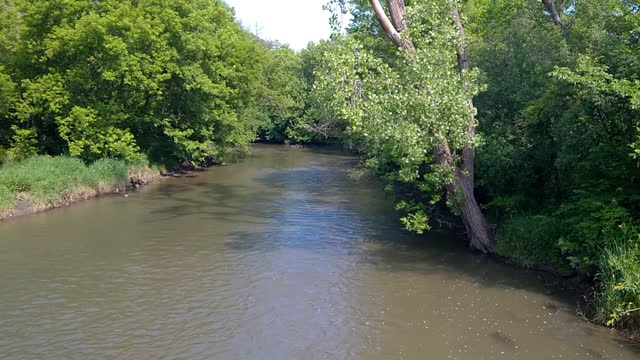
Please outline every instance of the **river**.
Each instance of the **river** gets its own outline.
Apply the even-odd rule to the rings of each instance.
[[[0,224],[0,359],[515,359],[640,359],[640,350],[604,328],[585,323],[576,316],[575,302],[539,279],[535,273],[510,267],[468,252],[462,241],[437,231],[419,237],[401,231],[391,201],[373,179],[356,180],[347,175],[358,160],[338,152],[257,145],[251,155],[236,163],[215,168],[186,178],[166,179],[127,196],[111,196]]]

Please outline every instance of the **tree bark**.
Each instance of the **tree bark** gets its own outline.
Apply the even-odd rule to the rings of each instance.
[[[549,12],[552,17],[554,24],[564,29],[564,25],[562,21],[561,17],[555,5],[554,0],[542,0],[542,2],[545,8],[545,10]]]
[[[471,247],[486,253],[490,251],[493,244],[493,234],[488,224],[477,203],[474,192],[474,181],[475,173],[474,169],[475,153],[475,148],[467,144],[462,151],[462,162],[459,170],[456,170],[455,177],[457,184],[454,184],[459,192],[454,194],[457,208],[465,225],[467,234]],[[458,70],[465,89],[469,89],[469,85],[463,73],[469,69],[464,27],[460,18],[458,9],[454,7],[452,10],[452,20],[459,33],[459,41],[457,53],[458,63]],[[474,106],[473,99],[469,98],[468,103],[471,111],[469,117],[467,131],[467,136],[471,139],[476,135],[477,123],[474,113]]]
[[[457,168],[447,143],[433,148],[434,160],[440,165],[449,167],[454,169],[454,177],[453,181],[445,186],[450,200],[458,211],[459,215],[465,226],[466,234],[471,248],[478,250],[484,253],[490,252],[494,242],[493,234],[476,200],[474,192],[474,176],[463,169]]]
[[[370,3],[373,9],[377,19],[380,24],[385,32],[396,46],[403,49],[408,50],[414,50],[414,46],[412,42],[408,39],[403,39],[400,33],[389,19],[384,10],[379,0],[370,0]],[[400,21],[400,23],[404,23],[404,11],[402,11],[402,19],[396,17],[396,21]],[[389,0],[389,3],[396,3],[401,0]],[[397,16],[401,15],[398,12],[396,15]]]
[[[490,252],[493,244],[493,236],[489,226],[475,198],[474,191],[474,169],[475,149],[471,146],[465,146],[462,151],[462,161],[459,167],[457,166],[447,141],[433,149],[434,159],[437,164],[451,168],[454,172],[454,180],[445,186],[449,197],[459,214],[465,226],[467,236],[471,247],[485,253]],[[404,0],[388,0],[389,6],[393,21],[389,20],[379,0],[369,0],[380,24],[396,46],[412,52],[415,48],[411,39],[402,37],[401,33],[407,26],[404,16]],[[468,84],[464,79],[464,71],[468,70],[468,61],[466,47],[464,40],[464,29],[458,11],[455,7],[452,11],[452,20],[460,35],[460,42],[457,53],[458,57],[458,69],[464,86],[468,89]],[[467,134],[471,139],[475,135],[476,129],[476,120],[474,115],[470,115]],[[469,98],[469,106],[473,108],[473,100]]]
[[[405,15],[405,5],[404,0],[388,0],[388,4],[390,11],[391,16],[391,20],[396,30],[400,33],[406,29],[407,25]]]

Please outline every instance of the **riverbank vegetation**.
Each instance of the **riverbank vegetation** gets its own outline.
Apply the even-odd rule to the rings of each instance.
[[[19,162],[10,162],[0,166],[0,219],[20,211],[34,212],[60,206],[80,200],[115,191],[124,191],[128,186],[145,183],[154,177],[160,175],[158,169],[153,169],[147,166],[146,162],[132,163],[123,160],[105,159],[98,160],[89,165],[85,165],[80,159],[64,156],[53,157],[45,155],[37,155]]]
[[[33,199],[45,203],[71,196],[73,185],[95,189],[120,182],[130,164],[175,167],[223,157],[256,141],[314,143],[341,143],[362,155],[364,165],[379,176],[397,199],[399,216],[407,229],[420,233],[440,224],[460,225],[474,249],[499,254],[522,266],[554,269],[594,280],[592,318],[610,326],[631,328],[640,326],[640,8],[637,3],[621,0],[418,1],[330,0],[327,8],[352,14],[347,30],[298,52],[280,44],[259,39],[234,22],[233,12],[222,1],[112,0],[103,1],[9,0],[0,5],[0,163],[0,208],[11,208],[28,189]]]
[[[306,100],[318,115],[303,119],[309,129],[334,129],[333,135],[362,154],[365,165],[381,177],[398,200],[398,210],[407,229],[420,233],[438,224],[449,224],[457,217],[473,248],[499,254],[522,266],[555,270],[595,281],[589,301],[594,305],[591,317],[601,323],[616,327],[637,328],[640,323],[640,252],[640,163],[640,7],[629,1],[483,1],[335,1],[330,2],[335,11],[349,11],[353,17],[346,34],[335,36],[331,42],[309,47],[305,52],[319,52],[322,60],[315,63],[314,82]]]
[[[301,77],[293,70],[299,60],[295,53],[284,45],[263,41],[242,28],[234,19],[233,12],[222,1],[109,0],[105,1],[9,0],[0,4],[0,165],[0,206],[5,212],[26,196],[38,207],[52,206],[90,188],[117,187],[128,173],[152,166],[172,169],[224,158],[232,153],[246,150],[249,144],[260,136],[267,138],[298,115]]]

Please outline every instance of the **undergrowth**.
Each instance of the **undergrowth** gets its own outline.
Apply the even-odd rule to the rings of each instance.
[[[598,278],[598,289],[596,293],[597,308],[596,313],[596,320],[610,326],[636,330],[640,330],[640,228],[629,226],[622,226],[621,231],[622,235],[615,244],[608,247],[600,260]]]

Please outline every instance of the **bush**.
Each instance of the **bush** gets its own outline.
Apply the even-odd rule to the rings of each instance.
[[[640,328],[640,228],[625,226],[621,226],[620,231],[621,239],[607,249],[604,256],[600,257],[598,278],[599,290],[596,294],[597,307],[596,320],[608,325],[629,328]]]
[[[619,205],[615,199],[614,194],[604,193],[599,196],[584,196],[563,204],[556,215],[561,219],[566,230],[566,235],[559,240],[558,244],[570,261],[572,266],[580,271],[593,274],[600,264],[600,258],[605,250],[617,244],[621,225],[633,223],[632,218],[627,210]]]
[[[37,131],[35,128],[23,129],[17,127],[14,124],[11,128],[14,134],[11,141],[12,147],[7,152],[8,158],[16,160],[22,160],[37,154]]]
[[[557,245],[557,241],[562,235],[562,227],[559,221],[550,216],[542,215],[516,215],[504,221],[497,230],[496,236],[497,240],[494,250],[497,254],[507,257],[520,266],[529,267],[536,265],[544,265],[561,269],[567,267],[567,262],[560,249]]]

